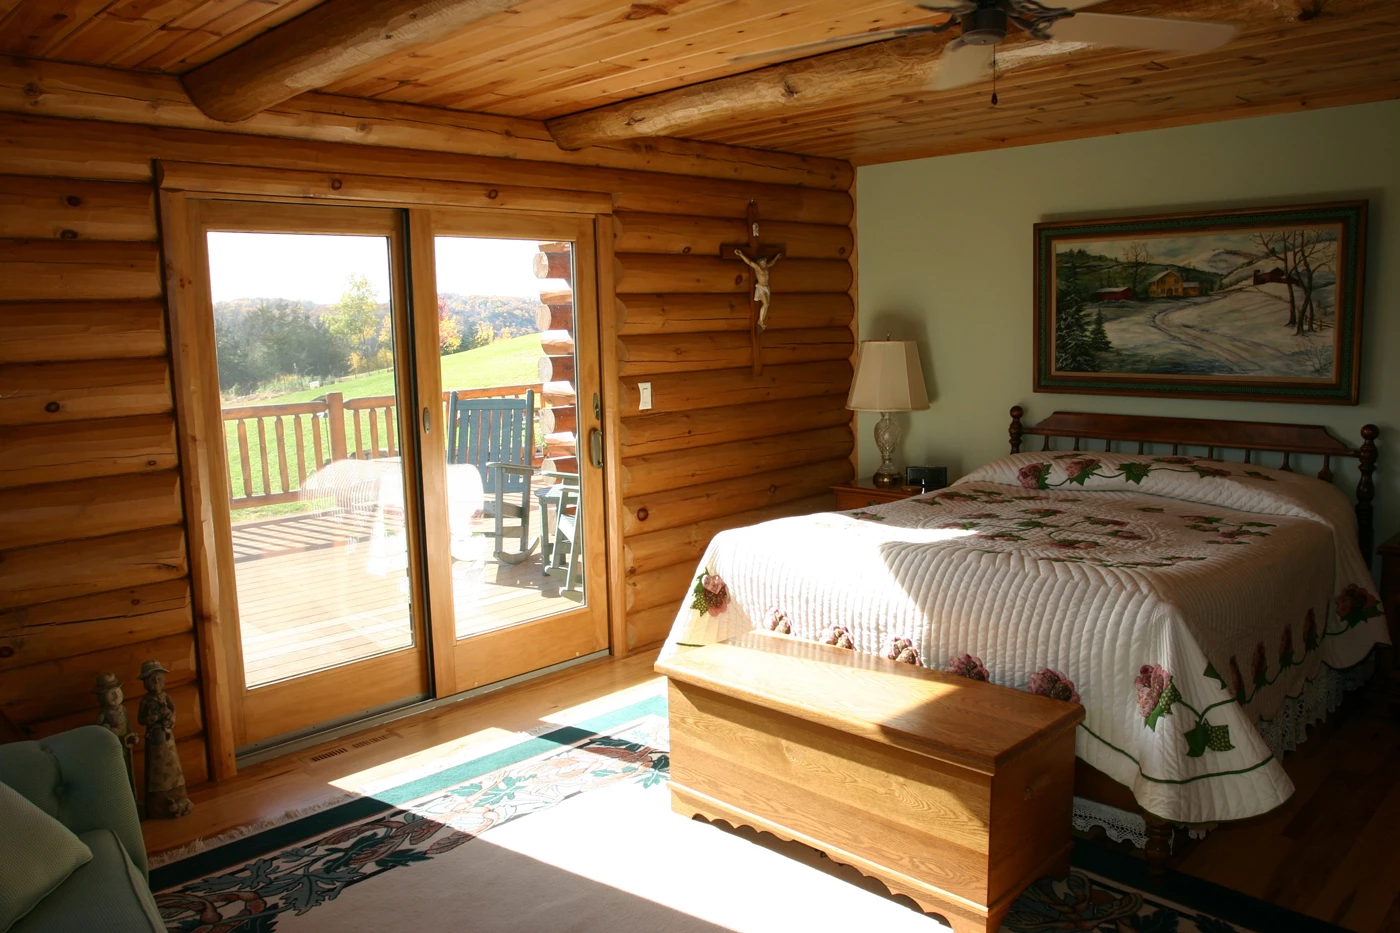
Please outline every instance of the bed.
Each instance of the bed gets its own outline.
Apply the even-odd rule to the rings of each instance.
[[[761,628],[983,678],[1005,686],[1074,697],[1085,705],[1086,719],[1076,738],[1078,807],[1140,814],[1149,860],[1160,863],[1168,853],[1173,825],[1196,827],[1255,816],[1281,805],[1294,789],[1278,760],[1329,707],[1388,633],[1369,570],[1377,428],[1367,425],[1356,449],[1317,426],[1058,412],[1031,428],[1013,407],[1009,455],[971,472],[946,490],[850,512],[801,516],[723,532],[710,543],[662,655]],[[1360,478],[1354,503],[1333,484],[1333,464],[1355,457]],[[1320,461],[1317,479],[1291,470],[1299,456]],[[1027,435],[1043,437],[1039,451],[1021,452]]]

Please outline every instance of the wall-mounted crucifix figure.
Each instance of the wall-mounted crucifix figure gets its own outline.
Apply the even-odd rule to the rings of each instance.
[[[772,298],[770,270],[783,255],[782,247],[771,245],[765,246],[760,243],[761,233],[757,215],[757,204],[750,200],[746,212],[747,243],[741,244],[723,244],[720,251],[722,259],[742,261],[750,268],[749,283],[750,327],[752,346],[754,375],[761,375],[762,367],[760,336],[766,327]]]

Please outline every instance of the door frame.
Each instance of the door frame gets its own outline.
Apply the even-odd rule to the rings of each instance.
[[[234,678],[241,679],[238,657],[229,650],[238,638],[232,559],[220,561],[218,541],[231,533],[228,510],[220,507],[228,485],[212,316],[202,281],[204,239],[194,234],[199,201],[210,199],[380,207],[405,211],[410,225],[429,221],[420,208],[475,208],[491,214],[531,213],[586,218],[593,228],[604,439],[604,514],[607,592],[609,641],[615,657],[627,654],[621,523],[620,393],[616,353],[606,352],[617,340],[613,258],[613,204],[609,192],[504,187],[490,180],[480,184],[239,166],[156,161],[153,167],[159,190],[158,209],[184,512],[197,651],[210,778],[218,780],[237,774]],[[410,254],[407,282],[411,302],[421,283]],[[433,677],[432,692],[446,697],[443,686],[461,692],[454,679],[440,686]],[[434,675],[439,672],[431,636],[428,644]],[[414,331],[415,347],[423,334]]]

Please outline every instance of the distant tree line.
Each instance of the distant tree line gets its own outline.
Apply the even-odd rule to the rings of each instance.
[[[392,365],[392,320],[387,303],[378,302],[367,277],[352,275],[341,298],[330,306],[279,299],[242,299],[217,303],[214,310],[217,357],[221,392],[248,395],[288,382],[328,381],[344,376],[386,369]],[[485,346],[500,339],[536,332],[535,313],[539,303],[520,298],[447,295],[438,298],[440,352],[445,355]]]

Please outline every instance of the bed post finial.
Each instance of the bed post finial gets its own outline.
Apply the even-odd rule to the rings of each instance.
[[[1363,442],[1358,451],[1360,477],[1356,489],[1356,504],[1355,509],[1358,525],[1358,540],[1363,557],[1369,564],[1372,557],[1373,539],[1373,502],[1375,491],[1373,480],[1377,459],[1377,448],[1375,442],[1379,434],[1379,429],[1374,423],[1362,426],[1361,434]]]
[[[1020,452],[1023,434],[1023,430],[1021,422],[1024,412],[1020,406],[1013,406],[1010,410],[1011,421],[1009,430],[1010,452],[1015,455]]]

